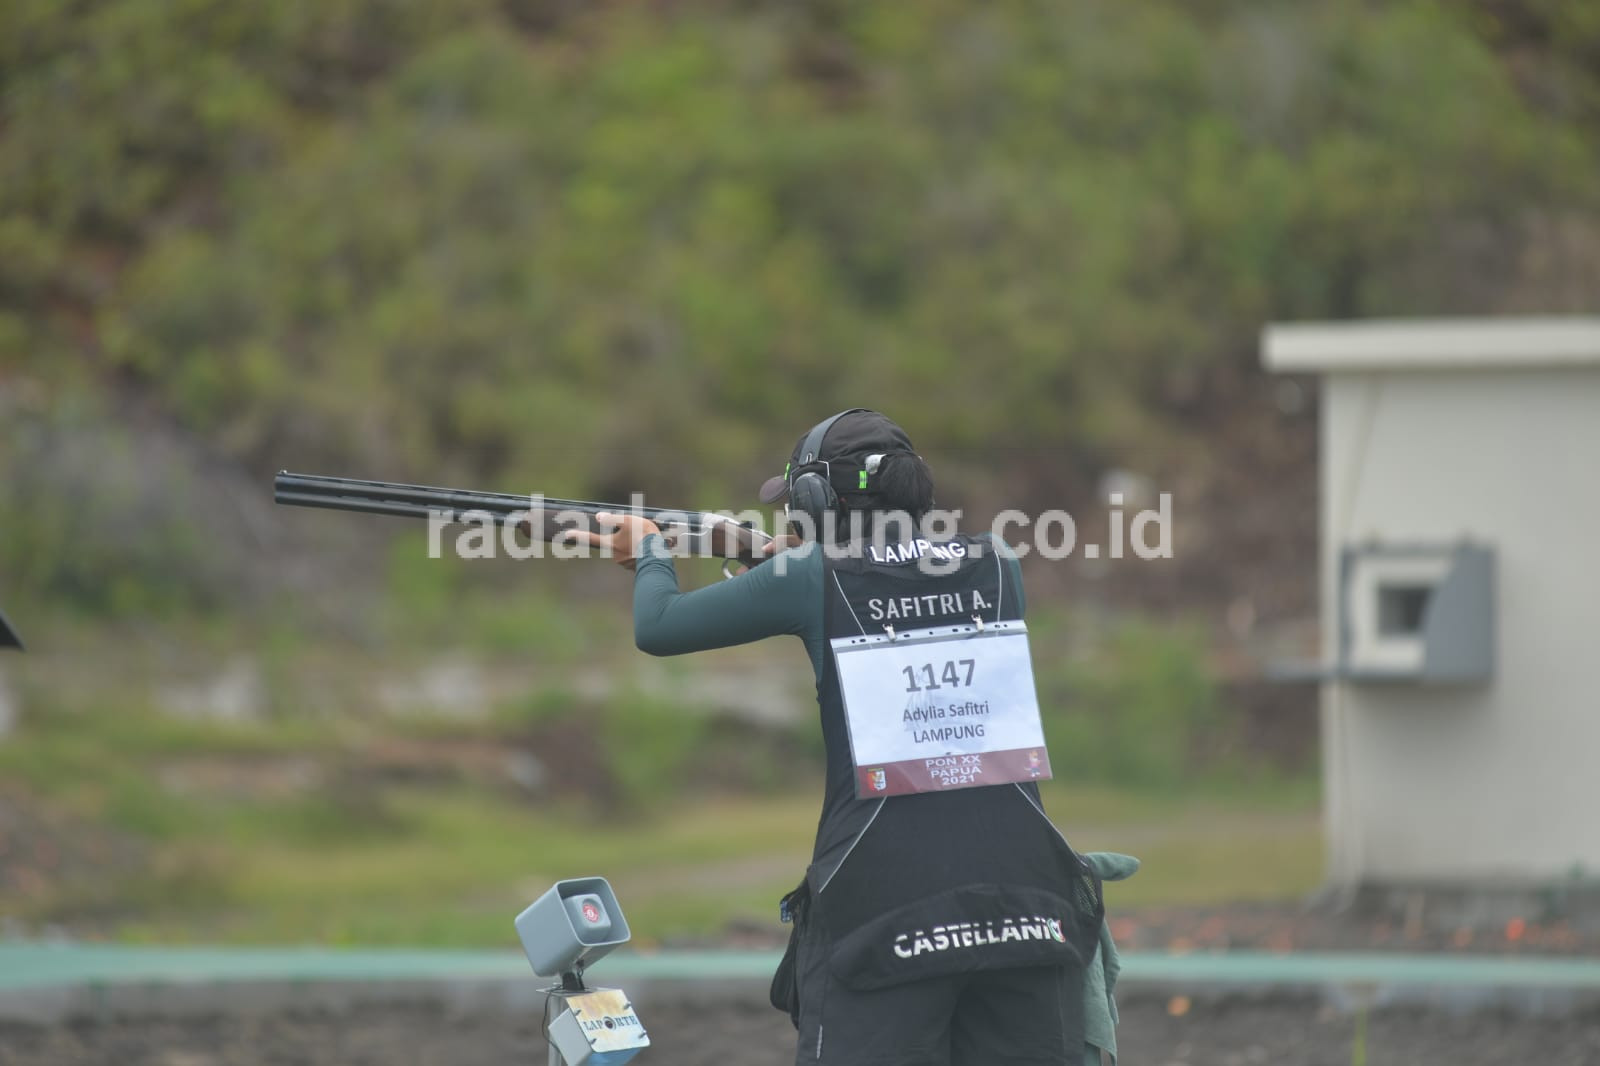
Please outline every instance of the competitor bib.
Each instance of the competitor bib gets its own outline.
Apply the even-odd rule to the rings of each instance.
[[[1039,714],[1025,623],[1010,621],[979,626],[963,625],[884,635],[840,637],[831,641],[843,700],[859,798],[865,798],[1048,779],[1051,775]]]

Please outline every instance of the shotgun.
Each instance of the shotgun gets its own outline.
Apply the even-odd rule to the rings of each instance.
[[[674,553],[723,559],[726,574],[732,561],[753,567],[768,558],[760,550],[773,538],[753,523],[728,514],[708,511],[649,508],[630,505],[467,490],[293,473],[280,470],[274,481],[274,502],[281,504],[454,522],[473,521],[515,526],[519,531],[547,542],[572,529],[598,531],[595,516],[602,512],[637,514],[654,521],[674,547]]]

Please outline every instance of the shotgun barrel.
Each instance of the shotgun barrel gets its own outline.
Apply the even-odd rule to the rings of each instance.
[[[632,505],[545,497],[537,494],[519,495],[295,473],[280,470],[274,480],[274,500],[280,504],[453,522],[487,521],[514,526],[533,537],[549,542],[568,530],[597,530],[596,515],[602,512],[636,514],[655,522],[675,544],[678,553],[736,560],[752,566],[766,558],[758,552],[772,538],[758,527],[718,512],[637,507]]]

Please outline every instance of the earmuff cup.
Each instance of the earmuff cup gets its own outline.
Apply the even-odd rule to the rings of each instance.
[[[819,459],[828,430],[843,416],[864,409],[854,408],[838,413],[819,423],[809,431],[796,453],[795,460],[789,472],[789,507],[806,515],[810,521],[809,533],[813,536],[820,536],[824,515],[837,506],[838,497],[829,480],[827,463]],[[814,462],[822,466],[822,472],[809,468]]]
[[[804,514],[809,518],[811,535],[820,536],[825,515],[836,508],[838,501],[837,493],[824,475],[813,470],[801,474],[793,479],[790,489],[790,508]]]

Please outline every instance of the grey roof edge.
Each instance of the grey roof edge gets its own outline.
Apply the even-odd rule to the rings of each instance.
[[[1260,341],[1265,368],[1281,372],[1318,372],[1400,370],[1464,370],[1498,368],[1600,366],[1600,315],[1386,319],[1266,324]]]

